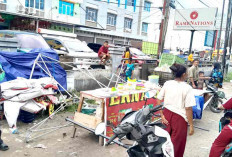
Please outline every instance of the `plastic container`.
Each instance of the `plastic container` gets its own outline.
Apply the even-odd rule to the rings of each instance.
[[[158,86],[159,82],[159,76],[157,75],[150,75],[148,78],[150,83],[157,84]]]
[[[124,86],[124,84],[118,84],[117,87],[119,90],[123,90]]]
[[[141,90],[144,86],[144,84],[137,84],[136,86],[136,90]]]

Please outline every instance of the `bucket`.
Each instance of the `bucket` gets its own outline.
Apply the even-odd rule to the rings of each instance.
[[[157,84],[158,86],[159,82],[159,76],[157,75],[150,75],[148,78],[150,83]]]

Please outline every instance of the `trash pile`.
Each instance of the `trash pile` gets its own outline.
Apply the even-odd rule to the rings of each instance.
[[[1,101],[4,101],[4,112],[9,126],[13,134],[17,132],[17,130],[16,124],[20,109],[32,113],[36,113],[42,110],[46,110],[47,107],[59,103],[58,98],[54,96],[55,92],[58,88],[56,81],[52,78],[48,77],[43,77],[45,78],[36,79],[32,79],[18,78],[14,80],[2,83],[1,86],[1,91],[2,97]]]

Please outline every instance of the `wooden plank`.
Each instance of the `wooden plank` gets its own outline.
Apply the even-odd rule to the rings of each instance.
[[[81,92],[81,95],[86,98],[89,99],[90,99],[97,101],[101,101],[99,102],[104,101],[104,98],[102,98],[96,97],[87,93]]]
[[[76,112],[74,117],[74,121],[75,121],[85,126],[90,128],[95,129],[98,124],[102,122],[102,120],[98,118],[97,118],[94,116],[92,116],[78,112]]]
[[[78,107],[77,112],[81,112],[84,100],[84,98],[81,93],[79,104]]]
[[[104,123],[105,113],[105,102],[103,100],[101,104],[102,111],[102,115],[101,119]]]

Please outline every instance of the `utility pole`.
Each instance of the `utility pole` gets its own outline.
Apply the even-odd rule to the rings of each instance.
[[[164,0],[163,9],[163,17],[160,28],[160,34],[159,39],[158,52],[157,56],[158,60],[159,58],[162,53],[164,48],[164,44],[167,30],[169,15],[170,9],[169,11],[170,7],[169,8],[170,4],[170,0]]]
[[[192,46],[194,34],[195,30],[191,30],[191,37],[190,41],[189,54],[191,54],[192,50]]]
[[[223,75],[225,74],[226,62],[226,58],[228,43],[229,34],[231,19],[231,13],[232,5],[231,7],[232,3],[232,0],[229,0],[228,10],[227,15],[226,32],[225,33],[225,40],[224,44],[223,57],[222,63],[223,67]]]
[[[223,0],[222,12],[221,21],[219,33],[219,36],[217,44],[217,62],[219,58],[219,51],[220,47],[221,35],[223,22],[224,10],[225,4],[225,0]]]

